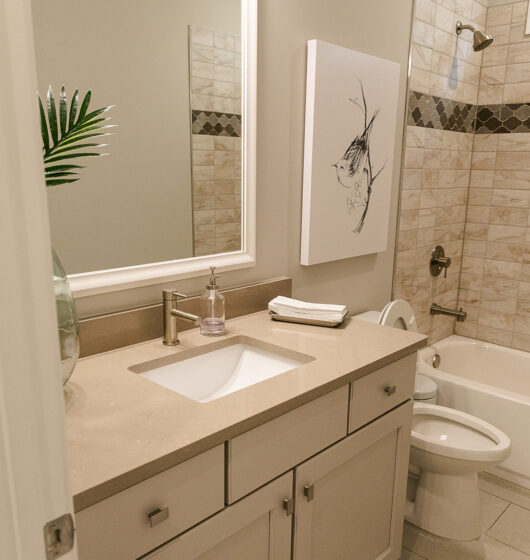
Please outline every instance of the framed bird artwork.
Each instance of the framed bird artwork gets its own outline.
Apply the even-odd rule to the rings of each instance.
[[[400,64],[317,40],[310,40],[308,44],[304,159],[301,248],[301,265],[310,265],[384,251],[387,249],[394,160],[399,87]]]

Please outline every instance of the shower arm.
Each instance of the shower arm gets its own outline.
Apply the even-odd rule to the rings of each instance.
[[[476,28],[468,24],[462,24],[461,20],[460,22],[459,20],[456,25],[456,31],[457,35],[460,35],[463,30],[469,30],[473,32],[475,32]]]

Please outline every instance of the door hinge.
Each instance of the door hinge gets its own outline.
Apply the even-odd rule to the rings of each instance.
[[[53,560],[62,556],[72,550],[74,545],[75,531],[72,514],[64,514],[56,519],[47,523],[44,527],[44,535],[46,555],[46,560]]]
[[[289,499],[285,498],[284,500],[283,498],[283,509],[286,511],[286,515],[292,515],[294,512],[294,498]]]

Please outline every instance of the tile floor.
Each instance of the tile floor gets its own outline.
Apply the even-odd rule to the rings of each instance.
[[[484,473],[478,478],[482,505],[482,534],[479,540],[465,543],[448,540],[428,533],[406,522],[404,530],[402,555],[400,560],[530,560],[530,491],[521,487]]]

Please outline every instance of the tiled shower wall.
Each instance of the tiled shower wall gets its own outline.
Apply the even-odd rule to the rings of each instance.
[[[477,2],[446,0],[417,0],[412,53],[411,88],[394,296],[410,300],[418,319],[420,329],[434,342],[453,332],[530,351],[530,37],[523,36],[528,0],[486,8]],[[474,24],[495,36],[494,44],[481,53],[473,53],[469,44],[471,33],[456,38],[453,27],[457,19]],[[429,252],[436,243],[442,243],[453,262],[446,279],[431,277],[428,270]],[[432,301],[450,307],[462,306],[469,314],[466,323],[456,323],[451,319],[429,316],[428,311]],[[460,154],[457,159],[449,154],[455,150]]]
[[[192,131],[192,172],[193,194],[194,256],[239,250],[241,246],[241,194],[242,190],[241,167],[241,46],[239,37],[190,25],[190,88]]]
[[[524,36],[524,25],[529,2],[525,1],[488,8],[487,30],[495,35],[495,43],[484,52],[480,91],[478,102],[486,106],[478,108],[470,186],[459,302],[468,312],[468,321],[456,325],[456,333],[530,351],[530,102],[530,36]]]
[[[421,332],[429,335],[431,343],[453,333],[455,320],[445,317],[428,315],[431,302],[454,308],[457,304],[461,261],[465,224],[467,196],[472,157],[473,128],[478,92],[482,54],[472,51],[472,33],[466,33],[457,38],[455,31],[456,21],[460,20],[484,28],[486,21],[486,6],[475,0],[417,0],[412,41],[412,60],[409,109],[394,289],[394,298],[404,298],[412,304]],[[435,244],[442,244],[453,261],[445,279],[443,274],[434,279],[429,273],[430,252]]]

